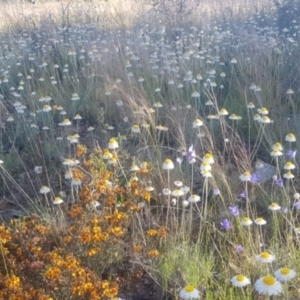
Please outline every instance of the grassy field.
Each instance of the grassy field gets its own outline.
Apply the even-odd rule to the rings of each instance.
[[[40,1],[33,5],[27,1],[7,0],[1,5],[0,18],[0,220],[0,299],[69,299],[180,300],[299,299],[300,243],[300,188],[299,171],[300,107],[299,103],[300,69],[300,6],[297,1],[204,0],[116,1]]]

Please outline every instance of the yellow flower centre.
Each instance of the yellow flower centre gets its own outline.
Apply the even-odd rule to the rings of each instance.
[[[205,154],[205,156],[206,159],[211,159],[212,157],[213,156],[209,153]]]
[[[294,134],[288,134],[288,137],[291,139],[295,138]]]
[[[245,280],[245,276],[241,275],[239,275],[236,277],[237,281],[242,282]]]
[[[245,171],[243,175],[246,177],[250,176],[250,172],[246,171],[246,173]]]
[[[249,222],[251,220],[247,217],[244,217],[244,222]]]
[[[274,277],[270,275],[268,275],[263,278],[263,283],[268,286],[272,286],[274,285],[276,281]]]
[[[195,288],[193,288],[195,287],[191,285],[187,285],[185,288],[185,290],[188,294],[189,293],[193,292]]]
[[[262,252],[261,255],[262,258],[266,259],[270,257],[270,254],[267,252]]]
[[[265,220],[262,218],[257,218],[257,222],[263,222]]]
[[[114,144],[112,143],[116,143],[116,140],[113,138],[112,137],[109,141],[109,143]]]
[[[282,268],[281,267],[280,273],[284,275],[286,275],[290,273],[290,269],[286,267]]]
[[[171,164],[172,163],[171,159],[166,159],[165,162],[165,164]]]

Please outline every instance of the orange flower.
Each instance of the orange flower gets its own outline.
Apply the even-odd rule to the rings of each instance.
[[[79,157],[84,156],[82,155],[86,154],[87,151],[86,146],[79,144],[78,144],[76,148],[76,156]]]
[[[87,255],[89,256],[93,256],[98,253],[101,249],[98,247],[96,248],[94,248],[87,251]]]
[[[86,272],[84,268],[77,268],[72,274],[73,277],[82,277],[87,274],[86,273]]]
[[[155,249],[150,250],[148,252],[148,256],[152,257],[153,258],[157,258],[159,255],[159,251]]]
[[[76,205],[74,205],[68,213],[72,218],[76,218],[82,215],[83,211],[84,210],[80,207]]]
[[[75,168],[72,170],[73,178],[79,179],[83,179],[84,175],[82,171],[77,168]]]
[[[61,272],[60,268],[59,268],[55,266],[51,266],[50,269],[49,267],[45,273],[45,275],[48,279],[52,280],[56,280],[60,277],[61,273]]]
[[[138,245],[134,247],[133,251],[136,253],[140,253],[143,249],[144,248],[140,245]]]
[[[151,199],[151,194],[148,192],[144,192],[144,196],[145,200],[149,202]]]
[[[73,239],[72,236],[68,235],[69,236],[65,236],[63,239],[63,241],[67,244],[71,243]]]
[[[17,289],[21,287],[21,285],[20,278],[14,275],[9,275],[5,280],[5,286],[10,289]]]
[[[158,233],[157,230],[153,229],[151,229],[147,231],[147,235],[151,237],[155,237],[157,234]]]
[[[124,235],[124,231],[121,227],[117,226],[115,228],[114,226],[111,230],[111,233],[115,235],[116,236],[120,237]]]
[[[157,235],[160,237],[165,238],[167,235],[168,228],[165,226],[161,227],[157,232]]]
[[[87,227],[83,228],[83,229],[80,235],[80,241],[84,244],[91,242],[91,238],[92,238],[90,230],[88,227]]]

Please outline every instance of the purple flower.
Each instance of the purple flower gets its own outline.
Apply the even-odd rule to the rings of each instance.
[[[286,155],[290,158],[295,158],[297,151],[298,150],[289,150]]]
[[[299,210],[300,208],[300,201],[298,201],[294,203],[293,206],[296,210]]]
[[[239,245],[236,247],[236,252],[239,253],[243,252],[244,250],[243,246]]]
[[[275,180],[275,184],[279,187],[283,187],[283,179],[279,178],[280,179]]]
[[[244,198],[248,198],[246,197],[248,196],[246,191],[242,192],[240,195],[240,197]]]
[[[239,209],[237,205],[233,206],[229,206],[228,208],[232,216],[233,215],[234,217],[238,217],[239,215]]]
[[[221,222],[220,223],[221,227],[226,230],[232,229],[231,228],[231,223],[230,222],[227,218],[225,219]]]
[[[188,150],[186,154],[188,159],[188,162],[191,164],[196,162],[196,158],[195,160],[196,154],[194,148],[193,150],[193,145],[191,145]]]
[[[258,175],[254,173],[254,174],[251,175],[251,177],[250,181],[253,183],[257,183],[261,180],[261,176]]]
[[[220,195],[220,190],[216,188],[216,189],[213,190],[213,193],[215,196]]]
[[[288,210],[289,209],[285,206],[284,205],[281,209],[282,213],[286,214]]]

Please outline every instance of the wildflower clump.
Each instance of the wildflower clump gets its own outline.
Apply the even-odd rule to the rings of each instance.
[[[1,246],[3,257],[0,264],[0,282],[1,288],[0,299],[8,299],[12,293],[20,299],[67,299],[70,295],[77,299],[104,299],[117,297],[120,285],[113,278],[105,276],[105,272],[123,258],[124,253],[122,242],[126,236],[128,225],[134,214],[140,210],[140,204],[151,199],[150,189],[138,181],[132,181],[126,186],[120,186],[115,173],[109,170],[103,159],[103,151],[97,147],[82,166],[70,166],[73,177],[81,180],[82,184],[75,204],[68,207],[60,197],[55,197],[53,201],[53,211],[59,210],[60,214],[51,215],[51,221],[43,219],[43,216],[31,215],[19,221],[0,226]],[[159,254],[154,241],[147,250],[146,255],[151,258],[157,258]],[[149,238],[166,236],[165,229],[148,230]],[[141,176],[147,176],[150,166],[143,162]],[[86,151],[85,147],[77,145],[78,156],[85,155]],[[50,188],[45,186],[41,188],[43,193],[49,192]],[[143,249],[136,247],[134,251],[139,252]],[[122,204],[119,199],[124,199]]]

